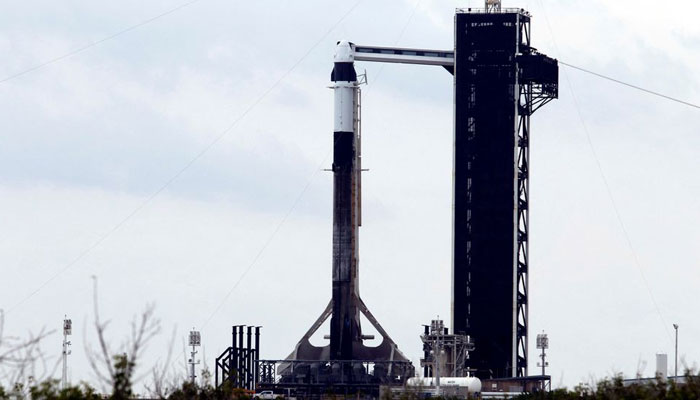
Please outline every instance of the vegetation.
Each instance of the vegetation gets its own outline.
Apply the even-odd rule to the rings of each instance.
[[[570,390],[565,389],[522,395],[514,398],[520,400],[538,400],[542,399],[561,400],[628,400],[662,399],[673,400],[700,400],[700,376],[687,372],[684,383],[678,384],[672,381],[657,380],[644,383],[625,385],[621,376],[601,381],[595,384],[581,384]],[[126,359],[116,357],[113,366],[118,376],[123,377],[122,381],[114,385],[111,395],[105,396],[98,394],[95,389],[85,383],[60,390],[57,380],[50,379],[25,387],[18,385],[10,390],[0,387],[0,400],[20,399],[47,400],[66,400],[131,399],[135,398],[132,392],[129,371],[132,367]],[[249,395],[242,390],[226,386],[216,389],[209,384],[196,385],[186,382],[179,387],[171,390],[166,394],[151,394],[151,399],[190,400],[194,399],[207,400],[237,400],[250,399]],[[396,396],[384,395],[383,399],[412,400],[422,398],[416,393],[407,392]]]
[[[113,372],[111,388],[111,394],[101,394],[86,382],[61,389],[58,380],[49,378],[38,382],[30,378],[27,383],[17,382],[11,388],[7,388],[0,384],[0,400],[17,400],[21,399],[42,400],[98,400],[103,399],[120,400],[144,398],[155,399],[184,400],[246,400],[251,399],[250,394],[243,389],[231,387],[228,383],[218,388],[214,388],[209,381],[210,374],[206,369],[201,372],[202,378],[202,384],[196,386],[187,380],[179,386],[166,386],[163,381],[157,382],[145,397],[135,395],[133,389],[133,374],[136,364],[125,355],[114,356],[113,362],[109,368]]]
[[[135,394],[134,385],[145,377],[136,375],[137,364],[150,341],[160,332],[160,323],[154,316],[154,308],[150,306],[132,322],[130,337],[115,350],[111,346],[106,334],[109,321],[104,322],[100,320],[97,298],[97,283],[95,279],[94,286],[94,327],[97,338],[96,349],[86,345],[87,358],[101,391],[86,383],[61,388],[58,380],[54,379],[57,362],[51,369],[47,358],[41,350],[41,341],[54,332],[42,330],[38,335],[32,335],[25,341],[4,336],[4,315],[0,309],[0,400],[95,400],[100,399],[123,400],[140,398],[181,400],[190,399],[214,400],[223,399],[230,400],[249,399],[250,395],[242,390],[225,385],[215,389],[211,384],[211,373],[205,368],[201,373],[201,384],[194,385],[181,376],[166,383],[166,372],[171,371],[172,339],[167,358],[163,364],[145,367],[152,379],[150,384],[146,386],[147,396],[139,396]]]
[[[573,390],[559,389],[544,393],[536,393],[518,396],[518,400],[542,399],[561,400],[577,399],[592,400],[635,400],[656,399],[679,400],[700,400],[700,376],[686,370],[683,383],[676,383],[675,381],[658,379],[642,383],[636,383],[625,385],[621,375],[592,384],[579,384]]]
[[[134,396],[129,385],[116,386],[113,392],[109,395],[99,395],[95,389],[84,383],[80,385],[59,389],[59,381],[50,379],[26,388],[21,385],[17,385],[9,391],[0,386],[0,400],[28,399],[37,400],[99,400],[107,398],[113,400],[142,398]],[[179,388],[164,396],[150,394],[149,398],[157,399],[186,400],[198,399],[205,400],[242,400],[251,398],[243,390],[226,387],[216,389],[210,386],[199,387],[186,382]]]
[[[4,317],[0,309],[0,400],[30,399],[35,400],[93,400],[102,399],[125,400],[138,398],[133,389],[133,384],[143,378],[135,375],[138,361],[148,343],[160,330],[159,322],[153,317],[153,307],[148,307],[132,324],[130,338],[115,351],[111,349],[106,338],[107,322],[100,322],[95,295],[95,319],[94,323],[99,345],[96,349],[86,348],[88,359],[102,389],[102,393],[86,383],[61,388],[58,381],[52,378],[55,371],[48,368],[49,364],[40,349],[40,343],[52,332],[42,331],[24,341],[3,336]],[[643,383],[625,384],[621,375],[595,383],[578,385],[571,390],[561,389],[518,396],[518,400],[567,400],[571,399],[596,400],[636,400],[653,399],[676,400],[700,400],[700,376],[691,371],[686,371],[683,382],[658,379]],[[170,355],[162,366],[157,365],[147,368],[152,376],[152,383],[147,386],[148,398],[155,399],[188,400],[235,400],[250,399],[250,392],[227,385],[215,389],[211,384],[211,373],[206,369],[200,372],[201,382],[197,385],[185,380],[183,375],[166,383],[166,372],[171,364]],[[409,391],[399,394],[384,393],[383,399],[409,400],[423,398],[419,391]],[[172,353],[172,343],[168,354]]]

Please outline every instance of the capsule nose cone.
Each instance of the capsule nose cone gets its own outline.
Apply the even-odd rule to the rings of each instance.
[[[342,40],[337,43],[335,54],[334,57],[334,62],[354,62],[354,51],[352,47],[351,43],[345,40]]]

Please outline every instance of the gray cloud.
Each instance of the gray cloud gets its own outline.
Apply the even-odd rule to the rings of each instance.
[[[65,312],[81,324],[90,318],[90,274],[99,276],[102,312],[114,320],[115,336],[147,301],[155,301],[165,326],[177,325],[179,338],[193,325],[200,327],[246,270],[311,178],[311,185],[257,263],[202,331],[209,362],[228,343],[230,324],[264,324],[263,357],[283,358],[322,309],[329,296],[331,177],[316,169],[328,166],[332,104],[328,83],[334,41],[343,37],[359,43],[450,48],[453,1],[421,2],[403,37],[399,36],[416,2],[363,2],[222,140],[149,205],[81,261],[8,316],[11,334],[58,324]],[[78,55],[0,85],[0,105],[4,129],[0,132],[0,257],[6,277],[0,286],[0,306],[7,309],[100,238],[237,118],[311,47],[350,6],[340,2],[227,2],[212,0],[201,2]],[[615,370],[634,375],[638,359],[652,360],[654,352],[673,350],[665,330],[678,321],[686,339],[700,333],[695,317],[700,217],[695,203],[700,191],[697,176],[698,112],[573,71],[565,70],[640,266],[635,264],[591,152],[565,79],[561,79],[560,98],[533,116],[531,207],[531,333],[547,330],[551,338],[550,361],[554,382],[571,386],[593,374],[599,378]],[[451,208],[452,82],[444,71],[415,66],[357,65],[370,75],[364,91],[363,129],[364,201],[360,272],[364,299],[402,349],[418,362],[420,325],[438,314],[448,320]],[[643,3],[547,2],[546,9],[561,54],[557,54],[539,2],[531,2],[535,47],[566,61],[690,100],[700,98],[695,73],[698,27],[686,18]],[[0,68],[3,77],[100,38],[179,3],[175,2],[100,4],[42,2],[17,4],[0,14],[0,53],[6,61]],[[90,377],[80,346],[73,347],[73,381]],[[700,347],[683,338],[680,353],[690,362],[700,358]],[[153,346],[148,363],[163,355],[164,347]],[[92,339],[76,332],[74,343]],[[657,13],[663,24],[648,24]]]

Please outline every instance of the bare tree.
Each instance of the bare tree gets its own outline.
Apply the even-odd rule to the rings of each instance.
[[[151,370],[151,382],[146,385],[146,390],[152,397],[163,398],[167,398],[170,393],[178,386],[180,379],[174,375],[171,361],[177,329],[174,326],[172,333],[165,362],[162,365],[158,360]]]
[[[115,352],[111,349],[105,333],[109,325],[109,321],[101,321],[99,312],[98,301],[97,279],[93,275],[94,326],[99,346],[95,350],[86,343],[85,349],[90,366],[103,388],[111,387],[113,399],[126,399],[132,395],[132,384],[141,378],[135,377],[136,365],[147,345],[160,331],[160,323],[154,316],[154,305],[147,305],[144,311],[132,321],[130,335],[127,340],[119,346],[119,351]]]
[[[23,340],[19,338],[5,335],[5,316],[4,311],[0,309],[0,386],[22,390],[28,387],[34,382],[43,380],[53,375],[59,363],[51,364],[49,358],[45,355],[40,346],[42,341],[56,331],[43,328],[36,334],[30,332],[28,338]]]
[[[205,346],[202,346],[202,366],[200,374],[201,374],[200,381],[200,386],[206,388],[211,387],[211,378],[212,374],[208,367],[208,361],[206,357],[206,351]]]

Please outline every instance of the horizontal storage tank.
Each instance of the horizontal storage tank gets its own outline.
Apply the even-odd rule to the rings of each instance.
[[[454,387],[467,388],[468,393],[477,393],[481,392],[481,380],[475,377],[440,377],[440,386],[445,388],[450,387]],[[407,379],[407,386],[428,388],[435,386],[435,377],[430,377],[422,378],[415,377]]]

